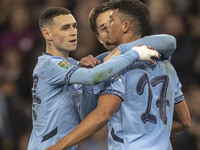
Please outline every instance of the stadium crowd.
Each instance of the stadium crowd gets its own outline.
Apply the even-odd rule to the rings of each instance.
[[[90,54],[97,55],[107,50],[98,42],[90,30],[88,22],[88,15],[91,9],[107,0],[42,0],[0,0],[0,150],[26,150],[32,126],[31,123],[31,110],[32,98],[31,94],[32,82],[32,70],[37,61],[37,57],[44,51],[44,42],[38,26],[38,16],[45,8],[59,6],[68,8],[75,17],[78,23],[78,46],[76,51],[71,53],[70,56],[78,60]],[[200,5],[200,0],[143,0],[149,7],[151,17],[150,21],[150,25],[145,35],[159,34],[164,33],[172,35],[177,39],[177,48],[172,56],[171,61],[175,68],[182,84],[184,93],[192,118],[192,125],[190,129],[171,136],[172,144],[174,150],[200,150],[200,66]],[[101,131],[79,144],[79,150],[105,150],[107,145],[107,129],[103,128]]]

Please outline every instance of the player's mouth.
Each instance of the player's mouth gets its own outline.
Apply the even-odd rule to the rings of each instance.
[[[77,39],[72,39],[74,40],[70,40],[69,42],[74,43],[76,43]]]

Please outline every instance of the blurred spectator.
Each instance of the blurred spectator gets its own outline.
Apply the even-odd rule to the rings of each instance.
[[[181,17],[175,14],[174,15],[170,15],[166,17],[163,26],[165,34],[166,33],[172,35],[176,38],[177,42],[177,48],[172,56],[172,63],[174,66],[176,70],[183,87],[184,92],[186,90],[187,90],[190,85],[195,82],[194,63],[195,58],[197,49],[194,44],[194,43],[190,37],[189,36],[185,25]]]
[[[105,52],[105,48],[102,47],[104,46],[100,46],[100,44],[95,37],[91,31],[89,25],[88,20],[88,16],[91,10],[99,4],[103,2],[103,0],[79,0],[78,2],[77,0],[77,4],[74,8],[74,13],[73,13],[78,23],[78,45],[77,50],[71,53],[72,57],[79,60],[89,54],[93,54],[95,56],[101,53]]]
[[[10,148],[12,148],[12,150],[17,150],[18,140],[23,133],[30,130],[31,126],[31,119],[29,115],[25,110],[28,108],[28,109],[32,109],[31,108],[30,104],[29,106],[24,104],[22,99],[19,95],[17,86],[16,86],[15,82],[6,80],[2,80],[0,86],[0,92],[2,97],[1,98],[3,99],[0,99],[1,102],[4,101],[4,106],[6,106],[2,112],[2,108],[0,112],[1,112],[0,116],[6,115],[7,117],[8,118],[4,119],[5,123],[3,124],[8,125],[3,128],[8,130],[8,132],[6,132],[4,136],[9,138],[5,138],[5,140],[1,140],[4,142],[2,143],[7,143],[8,140],[9,142],[9,143],[3,146],[6,146],[6,150]],[[2,137],[0,137],[0,138],[4,138]]]
[[[16,83],[17,89],[19,92],[20,96],[24,98],[26,100],[29,98],[31,98],[31,90],[30,90],[32,86],[31,83],[31,75],[26,65],[27,65],[24,61],[23,53],[16,48],[12,47],[14,48],[9,47],[3,54],[2,62],[0,65],[0,80],[5,80],[10,81]]]
[[[33,48],[35,43],[37,39],[38,31],[35,30],[31,25],[31,17],[28,8],[24,7],[15,7],[10,11],[8,23],[9,24],[9,28],[4,31],[0,37],[0,56],[2,60],[2,53],[11,47],[15,47],[20,50],[24,54],[24,58],[29,58],[29,54]]]
[[[4,91],[3,86],[4,85],[0,84],[0,149],[6,149],[11,150],[13,146],[11,133],[11,129],[9,117],[8,104],[4,95],[3,96]]]
[[[196,55],[198,50],[198,46],[195,42],[194,37],[191,36],[191,32],[194,30],[197,31],[200,29],[196,29],[193,20],[186,20],[188,19],[183,20],[183,17],[186,16],[187,12],[191,6],[192,6],[191,1],[185,0],[185,4],[179,4],[173,0],[162,0],[158,1],[154,0],[152,0],[148,2],[151,17],[150,24],[150,34],[161,33],[166,33],[172,35],[176,38],[177,42],[177,48],[176,50],[172,56],[172,63],[174,66],[176,70],[183,87],[183,90],[186,91],[189,87],[193,83],[197,82],[197,78],[194,66],[194,64],[196,60]],[[191,5],[187,5],[187,4],[191,4]],[[181,8],[179,7],[184,6]]]
[[[163,33],[163,23],[166,17],[173,13],[175,9],[173,4],[171,0],[151,0],[147,3],[149,8],[150,14],[150,27],[151,29],[150,34],[158,34]]]

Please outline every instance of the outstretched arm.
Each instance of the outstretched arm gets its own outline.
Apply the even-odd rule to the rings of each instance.
[[[128,51],[134,46],[138,45],[138,46],[142,44],[144,45],[148,45],[156,49],[162,56],[162,58],[166,59],[170,57],[172,55],[176,48],[176,39],[172,36],[165,34],[158,34],[160,35],[155,35],[144,37],[138,40],[132,42],[119,45],[118,47],[111,51],[111,53],[105,57],[104,62],[106,62],[113,57],[117,56],[118,55],[122,54]]]
[[[129,50],[134,46],[142,44],[146,45],[151,46],[157,50],[162,56],[163,58],[167,58],[171,56],[175,50],[176,48],[176,40],[173,36],[165,34],[159,34],[157,35],[147,36],[135,41],[128,43],[119,45],[118,47],[120,50],[122,54]]]
[[[95,85],[106,80],[122,70],[123,69],[129,65],[134,61],[139,60],[146,60],[150,61],[152,56],[155,57],[160,57],[157,51],[148,49],[146,46],[142,46],[140,47],[136,47],[122,55],[120,55],[110,61],[106,63],[101,64],[93,68],[89,69],[84,68],[80,68],[73,72],[73,73],[70,78],[69,83],[70,84],[80,84],[91,85]]]

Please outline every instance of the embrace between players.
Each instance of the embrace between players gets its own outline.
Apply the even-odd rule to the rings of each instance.
[[[91,29],[99,41],[109,52],[101,54],[95,58],[91,55],[84,58],[79,62],[68,56],[69,52],[76,50],[77,44],[77,22],[69,10],[64,8],[50,8],[44,11],[39,20],[40,29],[46,41],[46,52],[42,55],[38,57],[38,62],[35,67],[33,73],[33,103],[32,107],[33,113],[33,128],[28,146],[28,150],[61,150],[65,149],[76,150],[77,146],[76,144],[100,130],[104,125],[108,124],[108,150],[130,150],[135,149],[140,150],[161,150],[168,150],[172,149],[170,141],[170,134],[175,133],[190,127],[190,115],[181,88],[181,84],[175,70],[170,62],[170,57],[176,47],[176,41],[173,36],[162,34],[142,38],[142,34],[148,26],[149,22],[149,12],[147,6],[138,0],[117,0],[101,4],[92,10],[89,16],[89,21]],[[153,46],[157,51],[153,50]]]

